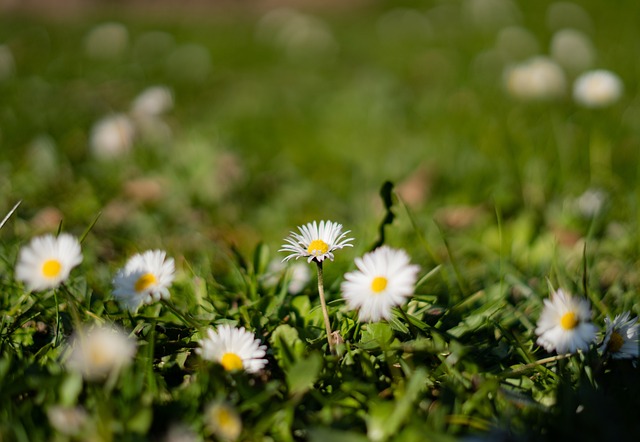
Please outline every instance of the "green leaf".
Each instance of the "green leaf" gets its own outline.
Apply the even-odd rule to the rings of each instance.
[[[299,360],[287,370],[287,383],[291,394],[301,394],[307,391],[313,384],[316,381],[323,364],[323,358],[319,353],[313,352],[307,357]]]
[[[303,358],[305,350],[305,345],[299,337],[298,331],[294,328],[287,324],[282,324],[275,329],[270,339],[270,345],[276,358],[281,365],[285,369],[299,359]]]
[[[402,425],[410,416],[413,410],[413,407],[420,394],[427,384],[428,376],[426,369],[422,368],[418,368],[412,375],[407,384],[403,394],[395,403],[389,402],[374,402],[371,407],[371,411],[367,423],[367,433],[370,439],[376,441],[380,441],[387,440],[399,431]]]
[[[389,324],[385,323],[369,323],[363,331],[360,343],[361,348],[366,349],[372,349],[379,348],[386,349],[393,340],[393,332]]]

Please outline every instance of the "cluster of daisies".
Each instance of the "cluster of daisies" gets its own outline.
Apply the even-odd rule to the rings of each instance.
[[[355,259],[355,270],[346,273],[340,287],[342,296],[348,309],[357,310],[360,321],[378,321],[392,319],[394,308],[400,308],[413,295],[420,268],[412,263],[405,250],[382,246]],[[535,331],[538,337],[537,343],[548,351],[563,354],[586,350],[597,340],[598,328],[591,321],[591,310],[587,300],[572,296],[558,288],[546,301]],[[14,275],[32,291],[54,289],[64,284],[74,267],[82,262],[81,246],[76,237],[62,232],[59,236],[47,235],[35,238],[20,250]],[[162,250],[149,250],[131,257],[113,278],[113,295],[123,308],[135,313],[143,305],[158,302],[167,303],[175,273],[175,262]],[[113,327],[86,329],[77,324],[78,329],[70,344],[71,350],[67,366],[82,373],[89,379],[104,379],[131,361],[136,350],[135,342],[120,329]],[[216,329],[207,329],[196,351],[203,359],[216,362],[229,371],[259,372],[267,365],[267,348],[250,330],[220,324]],[[314,222],[298,227],[298,232],[291,232],[280,251],[289,253],[282,261],[303,258],[318,265],[318,290],[322,303],[329,347],[333,350],[334,343],[324,299],[324,290],[322,284],[322,265],[326,259],[333,260],[335,251],[352,245],[352,239],[340,224],[329,221]],[[626,312],[612,319],[605,318],[606,330],[599,346],[601,353],[616,358],[638,359],[640,326],[636,318]]]
[[[598,328],[591,321],[591,310],[588,300],[572,296],[561,289],[552,292],[551,299],[544,300],[544,306],[535,331],[538,336],[537,343],[550,352],[555,351],[560,354],[571,353],[588,350],[591,345],[597,340]],[[615,359],[637,359],[639,355],[639,338],[640,326],[636,317],[632,318],[629,312],[624,312],[613,319],[605,318],[606,330],[598,350],[601,354],[610,356]]]
[[[68,368],[81,373],[88,380],[114,379],[120,369],[130,363],[136,352],[136,342],[121,329],[115,326],[87,327],[77,324],[78,328],[70,340],[70,351],[66,364]],[[47,235],[35,238],[20,250],[15,272],[16,279],[23,281],[29,291],[39,291],[58,288],[67,280],[73,268],[80,264],[83,259],[79,240],[66,232],[57,236]],[[149,250],[132,256],[113,278],[113,295],[122,307],[134,313],[143,305],[160,301],[165,302],[170,298],[169,289],[175,277],[175,261],[160,250]],[[208,330],[197,351],[204,359],[219,362],[226,370],[244,370],[248,372],[256,372],[262,369],[266,363],[266,349],[254,335],[243,328],[234,328],[224,325],[215,330]]]

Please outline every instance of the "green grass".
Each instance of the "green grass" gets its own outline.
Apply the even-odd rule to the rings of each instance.
[[[638,432],[638,369],[628,361],[602,360],[595,349],[565,359],[536,364],[552,356],[536,345],[535,325],[551,285],[589,298],[596,326],[604,328],[604,317],[628,311],[639,316],[639,163],[638,36],[634,1],[609,5],[593,0],[581,2],[591,20],[588,34],[597,52],[595,66],[617,72],[626,87],[620,101],[604,109],[584,109],[567,96],[548,102],[523,102],[510,97],[503,88],[501,66],[481,65],[475,57],[494,46],[500,28],[473,25],[464,11],[469,2],[410,1],[377,3],[346,11],[321,11],[318,15],[333,39],[325,47],[317,41],[287,49],[277,43],[277,31],[259,30],[262,14],[257,11],[214,11],[196,16],[131,13],[119,8],[98,8],[86,15],[56,19],[13,12],[0,16],[0,43],[12,52],[16,69],[0,83],[0,218],[23,201],[0,231],[0,400],[0,440],[75,440],[50,427],[46,411],[56,405],[84,407],[97,440],[160,440],[172,423],[183,423],[205,438],[205,407],[215,399],[225,399],[241,414],[244,440],[452,440],[468,436],[510,440],[617,440]],[[339,290],[344,273],[377,241],[386,210],[379,191],[388,180],[394,184],[388,207],[396,217],[385,228],[384,243],[407,250],[424,277],[405,309],[409,314],[375,324],[358,323],[356,312],[347,311]],[[340,221],[355,238],[353,249],[341,250],[324,269],[332,325],[346,340],[336,357],[328,352],[314,280],[298,295],[287,294],[288,275],[280,274],[275,285],[266,284],[269,262],[285,257],[277,251],[290,230],[313,219]],[[59,327],[66,338],[76,327],[70,309],[77,304],[82,323],[113,322],[136,334],[138,355],[112,386],[84,380],[64,368],[65,345],[54,346],[54,328]],[[88,147],[92,124],[109,113],[127,113],[135,96],[152,84],[170,87],[176,104],[162,119],[172,133],[168,139],[138,138],[129,154],[107,162],[93,158]],[[82,245],[84,260],[66,285],[74,298],[55,307],[61,292],[30,293],[13,277],[18,250],[34,236],[61,230],[80,236],[90,229]],[[177,260],[177,278],[171,289],[171,303],[188,321],[164,307],[149,306],[130,316],[111,297],[113,275],[134,252],[162,248]],[[228,322],[251,329],[268,347],[268,369],[259,376],[226,373],[219,365],[205,362],[193,351],[207,327]],[[118,21],[128,29],[129,44],[121,57],[95,61],[84,53],[84,38],[98,23]],[[517,22],[537,39],[540,53],[547,53],[553,33],[545,23],[549,2],[519,2]],[[606,197],[603,209],[593,218],[577,210],[576,201],[587,189],[601,189]],[[174,51],[196,43],[209,55],[210,69],[187,66]],[[159,32],[166,46],[145,47],[151,32]],[[406,21],[388,13],[402,6],[414,10]]]

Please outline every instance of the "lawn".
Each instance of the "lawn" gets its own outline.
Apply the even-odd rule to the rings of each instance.
[[[488,0],[359,1],[343,6],[296,2],[195,2],[191,8],[120,2],[70,3],[55,10],[0,5],[0,216],[0,440],[152,440],[341,441],[558,440],[635,440],[640,433],[638,346],[640,228],[640,101],[638,94],[640,40],[635,3]],[[337,233],[296,237],[301,226],[325,220],[342,225]],[[243,341],[244,350],[220,350],[217,344]],[[543,330],[547,318],[561,331],[551,336]],[[364,273],[362,256],[379,259]],[[356,288],[366,277],[375,277],[363,291]],[[561,308],[559,292],[570,298]]]

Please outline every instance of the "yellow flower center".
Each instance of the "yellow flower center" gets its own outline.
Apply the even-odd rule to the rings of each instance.
[[[221,363],[227,371],[239,370],[243,368],[243,364],[242,360],[238,355],[234,353],[229,352],[222,355]]]
[[[62,265],[59,260],[53,259],[45,261],[42,267],[42,272],[44,276],[48,278],[52,278],[57,277],[60,273],[62,269]]]
[[[225,405],[214,405],[209,412],[209,430],[225,440],[236,440],[238,437],[242,429],[242,424],[238,415],[234,410]]]
[[[105,365],[109,362],[109,358],[107,357],[106,353],[103,349],[92,346],[88,346],[88,359],[87,361],[90,366],[95,367],[100,367]]]
[[[561,317],[560,322],[561,327],[566,330],[571,330],[575,328],[578,324],[579,320],[574,312],[567,312]]]
[[[157,283],[157,279],[154,275],[150,273],[146,273],[141,276],[134,284],[134,288],[136,292],[140,292]]]
[[[216,418],[218,425],[224,429],[228,429],[231,426],[235,426],[236,422],[235,417],[230,411],[225,408],[221,407],[217,412]]]
[[[376,276],[373,280],[371,284],[371,289],[375,294],[382,292],[387,287],[388,281],[386,277],[380,276]]]
[[[619,351],[623,345],[624,343],[624,339],[622,335],[618,332],[617,331],[613,331],[610,337],[609,344],[608,342],[607,348],[609,352],[614,353]]]
[[[307,252],[311,255],[318,256],[326,254],[328,252],[329,248],[328,244],[323,241],[324,240],[317,239],[312,241],[311,242],[308,247]]]

